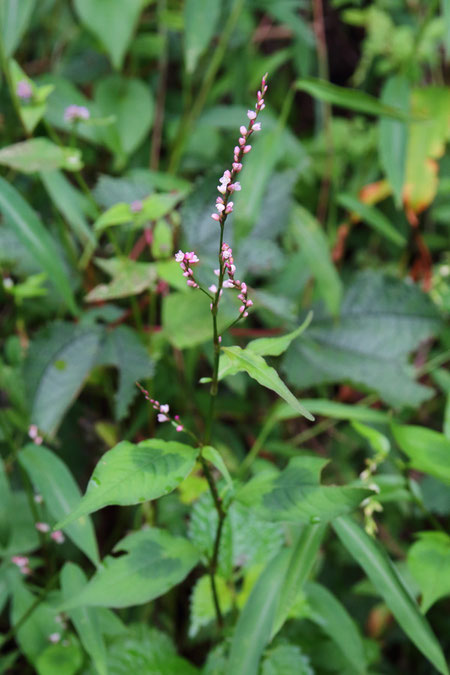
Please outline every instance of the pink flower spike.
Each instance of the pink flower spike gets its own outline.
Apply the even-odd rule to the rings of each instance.
[[[51,537],[57,544],[61,544],[64,543],[65,539],[64,534],[59,530],[55,530],[57,531],[51,533]]]
[[[169,419],[165,414],[158,414],[157,417],[158,422],[162,423],[170,420]]]
[[[242,125],[239,130],[242,136],[245,136],[247,132],[247,128],[243,125]]]
[[[181,425],[177,425],[176,430],[178,432],[184,431],[183,430],[183,426]]]
[[[246,154],[252,149],[252,146],[250,145],[246,145],[243,149],[243,153]]]
[[[36,529],[41,532],[44,533],[46,533],[50,531],[50,527],[47,523],[41,522],[37,522],[35,525]]]
[[[219,221],[220,219],[220,217],[218,213],[212,213],[211,216],[212,219],[216,221]]]
[[[257,113],[251,110],[248,110],[247,115],[247,116],[249,120],[253,120],[257,117]]]
[[[255,123],[252,128],[253,131],[260,131],[261,129],[261,123]]]

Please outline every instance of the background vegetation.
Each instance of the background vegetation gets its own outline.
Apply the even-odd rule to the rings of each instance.
[[[450,2],[413,0],[1,0],[1,58],[0,297],[0,574],[1,672],[75,673],[248,674],[448,673],[444,656],[450,649],[450,539],[447,532],[450,507],[450,334],[447,320],[450,307],[450,156],[445,152],[450,128],[450,92],[445,83],[450,53]],[[211,217],[218,178],[232,161],[232,148],[266,70],[269,84],[260,131],[246,160],[225,235],[254,304],[249,317],[224,336],[223,346],[248,346],[273,366],[316,419],[311,422],[255,380],[255,371],[240,372],[221,381],[210,450],[197,460],[190,438],[169,424],[158,424],[154,410],[135,387],[136,379],[198,436],[204,433],[213,355],[209,300],[187,285],[173,256],[178,249],[196,252],[201,262],[195,273],[205,288],[216,280],[218,229]],[[158,495],[131,475],[95,505],[79,499],[99,459],[122,440],[134,445],[149,438],[155,449],[164,441],[181,443],[184,474],[157,469]],[[209,470],[228,511],[213,570],[218,519],[208,487]],[[225,324],[235,318],[239,303],[227,291],[220,307]],[[316,494],[309,512],[303,497],[290,494],[289,480]],[[96,467],[97,484],[110,481],[105,459]],[[350,491],[356,489],[362,506],[350,517]],[[208,575],[214,576],[223,623],[217,613]],[[52,532],[71,512],[83,516]],[[277,485],[282,496],[265,502]],[[288,335],[283,341],[253,342]]]

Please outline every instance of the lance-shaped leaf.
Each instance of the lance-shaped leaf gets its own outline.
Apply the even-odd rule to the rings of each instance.
[[[252,341],[247,345],[246,349],[251,352],[263,356],[278,356],[285,352],[293,340],[300,336],[304,332],[311,322],[313,313],[309,312],[306,318],[298,328],[288,334],[281,336],[256,339]]]
[[[416,469],[427,473],[437,478],[446,484],[450,484],[450,440],[446,438],[443,434],[431,429],[415,425],[393,425],[393,431],[396,442],[405,454],[410,458],[412,467]]]
[[[301,404],[295,397],[281,379],[275,369],[269,366],[261,356],[236,346],[234,347],[223,348],[223,351],[228,358],[230,366],[230,371],[226,374],[235,374],[239,372],[245,372],[263,386],[275,392],[282,398],[295,410],[310,420],[314,420],[314,418]]]
[[[442,675],[448,675],[449,672],[440,646],[426,619],[420,612],[416,602],[407,589],[398,572],[382,547],[361,528],[352,518],[344,516],[334,521],[333,526],[342,543],[364,570],[375,587],[390,609],[400,625],[416,647],[423,653]]]
[[[61,609],[65,611],[82,606],[126,607],[145,603],[164,594],[174,586],[182,581],[199,560],[199,553],[187,539],[175,537],[164,531],[150,527],[127,536],[116,545],[114,552],[126,551],[126,554],[119,557],[108,556],[104,561],[103,567],[96,573],[82,591],[77,593],[65,603]]]
[[[19,462],[27,473],[35,489],[43,498],[46,506],[52,517],[57,520],[67,516],[79,501],[81,494],[77,484],[63,461],[47,448],[30,443],[19,453]],[[94,529],[90,518],[83,518],[82,520],[69,524],[65,530],[67,534],[73,541],[90,559],[96,566],[99,562],[98,552]]]
[[[237,492],[236,498],[243,503],[254,508],[259,515],[268,520],[298,523],[299,521],[324,522],[354,510],[361,502],[365,498],[373,494],[369,490],[361,488],[320,485],[320,473],[328,461],[317,457],[305,456],[292,459],[284,470],[277,474],[264,472],[253,478]]]
[[[172,491],[191,471],[198,455],[198,449],[176,442],[168,442],[158,439],[150,439],[136,445],[124,440],[103,455],[93,473],[84,496],[70,515],[54,527],[61,529],[80,517],[98,510],[108,505],[131,505],[155,499]]]

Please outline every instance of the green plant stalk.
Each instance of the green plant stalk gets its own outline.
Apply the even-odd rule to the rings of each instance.
[[[235,28],[244,4],[244,0],[235,0],[216,48],[209,63],[208,67],[199,92],[195,98],[193,106],[185,111],[181,119],[170,160],[168,169],[169,173],[176,173],[180,162],[185,143],[194,123],[202,111],[208,95],[227,50],[228,43]]]
[[[0,34],[0,59],[1,69],[3,70],[5,77],[9,90],[13,105],[18,118],[24,130],[26,136],[29,138],[30,134],[26,128],[21,116],[20,110],[21,108],[19,98],[14,87],[8,60],[5,53],[4,45],[2,36]]]

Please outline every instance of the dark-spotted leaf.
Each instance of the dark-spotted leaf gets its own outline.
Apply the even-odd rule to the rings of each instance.
[[[0,211],[11,227],[19,240],[34,258],[43,271],[47,273],[50,280],[68,306],[72,314],[78,314],[71,286],[60,258],[59,252],[52,238],[36,214],[16,189],[0,176]]]
[[[37,493],[41,495],[48,510],[54,521],[60,520],[69,514],[78,503],[81,497],[81,493],[69,470],[61,459],[46,447],[29,443],[21,451],[19,455],[19,462],[27,473]],[[99,562],[98,552],[94,529],[90,517],[86,517],[70,524],[65,529],[66,533],[72,540],[90,559],[96,566]]]
[[[174,490],[191,471],[198,455],[198,449],[173,441],[169,442],[158,439],[150,439],[136,445],[124,440],[103,455],[93,473],[84,496],[68,517],[54,527],[61,528],[87,514],[98,510],[108,505],[131,505],[158,498]]]
[[[263,386],[275,392],[282,398],[296,411],[311,421],[315,419],[302,405],[291,392],[278,375],[277,371],[266,363],[262,356],[236,346],[222,349],[229,361],[231,370],[229,374],[235,374],[239,372],[245,372]]]
[[[253,478],[237,492],[236,498],[243,503],[255,509],[258,515],[268,520],[298,523],[299,521],[325,522],[356,509],[363,499],[371,495],[371,491],[362,488],[334,486],[325,486],[320,484],[320,473],[328,461],[317,457],[303,456],[291,459],[286,469],[278,473],[263,472]]]
[[[442,650],[426,619],[420,612],[417,604],[385,551],[376,540],[371,537],[349,516],[343,516],[333,521],[333,526],[342,543],[357,562],[364,570],[374,586],[389,608],[402,628],[416,647],[420,650],[442,675],[448,675],[448,670]]]
[[[395,440],[404,453],[409,457],[412,467],[418,470],[429,474],[450,485],[450,439],[446,438],[443,434],[434,430],[415,425],[393,425],[393,431]]]
[[[164,594],[183,580],[199,560],[199,553],[187,539],[175,537],[165,531],[154,528],[148,528],[128,535],[115,546],[114,552],[127,552],[119,557],[109,556],[103,561],[103,565],[94,575],[85,587],[71,598],[64,602],[63,611],[68,611],[73,608],[85,606],[125,607],[143,604]]]

